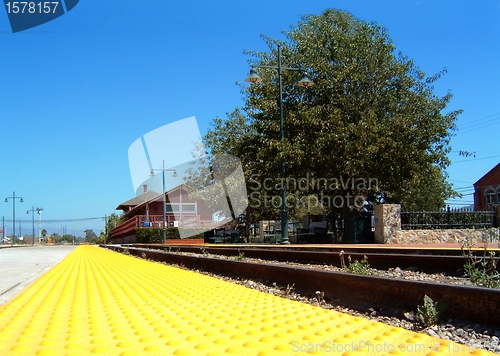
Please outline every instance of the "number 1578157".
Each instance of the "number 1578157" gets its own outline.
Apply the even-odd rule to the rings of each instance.
[[[7,13],[11,13],[15,14],[19,13],[40,14],[44,13],[47,14],[51,13],[55,13],[59,2],[55,1],[49,2],[51,1],[39,2],[28,2],[22,1],[20,2],[6,2],[5,4],[7,11]]]

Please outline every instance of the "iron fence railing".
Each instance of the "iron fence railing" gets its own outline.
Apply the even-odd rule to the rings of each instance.
[[[445,210],[428,212],[422,211],[401,211],[401,228],[405,230],[426,229],[456,229],[479,228],[486,228],[495,227],[498,225],[495,210],[485,211],[475,211],[467,209],[452,209],[448,206]]]

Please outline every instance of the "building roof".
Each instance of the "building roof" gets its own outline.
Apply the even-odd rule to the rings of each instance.
[[[129,210],[125,210],[124,218],[127,219],[131,215],[133,215],[133,212],[152,202],[157,201],[162,198],[163,194],[159,194],[151,191],[144,193],[139,196],[128,201],[129,202],[139,202],[135,205],[127,205],[130,206],[134,206]],[[166,196],[182,188],[185,191],[189,191],[188,187],[183,184],[173,188],[165,193]],[[144,196],[148,193],[150,193],[151,198],[147,200]],[[121,207],[124,203],[118,207]],[[144,197],[141,199],[139,198]]]
[[[500,170],[500,163],[499,163],[484,175],[476,182],[472,185],[477,188],[481,186],[484,181],[488,179],[489,176],[493,174],[498,170]]]
[[[144,193],[118,205],[115,210],[119,210],[128,211],[130,207],[135,207],[150,200],[159,196],[161,196],[161,194],[153,191],[148,191]]]

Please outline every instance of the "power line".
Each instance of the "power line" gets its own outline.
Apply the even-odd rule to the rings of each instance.
[[[96,220],[105,220],[105,217],[96,217],[92,218],[86,218],[66,219],[45,220],[42,220],[43,223],[49,223],[78,222],[82,222]],[[20,221],[23,223],[30,223],[33,221],[30,219],[26,219],[24,220],[20,219],[16,219],[16,223]],[[5,219],[6,222],[12,222],[12,219]]]
[[[452,179],[448,179],[448,181],[461,183],[468,184],[473,184],[473,182],[465,181],[461,181]]]
[[[462,193],[472,192],[475,190],[471,188],[472,189],[453,189],[457,192]]]
[[[475,158],[467,160],[457,161],[452,161],[452,164],[457,163],[467,162],[483,160],[488,159],[496,158],[500,157],[500,155],[496,155],[496,156],[485,157],[481,158]]]
[[[461,125],[457,125],[458,127],[458,131],[460,131],[463,133],[487,126],[488,126],[488,124],[498,119],[500,119],[500,117],[496,117],[500,114],[500,112],[498,113],[492,114],[473,121],[472,122],[468,122]],[[497,122],[500,123],[500,120]]]
[[[473,189],[472,183],[470,186],[466,186],[454,188],[454,189],[459,190],[469,189]]]
[[[482,125],[468,129],[461,131],[463,130],[458,130],[460,134],[463,134],[471,132],[477,130],[487,128],[489,128],[498,124],[500,124],[500,120],[499,122],[493,124],[489,124],[485,123],[486,124]]]

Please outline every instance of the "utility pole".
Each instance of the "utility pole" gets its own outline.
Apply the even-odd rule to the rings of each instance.
[[[15,219],[15,203],[16,199],[19,199],[20,202],[23,202],[23,198],[21,197],[16,197],[15,192],[14,190],[12,197],[7,197],[5,198],[5,202],[8,203],[8,199],[12,199],[13,205],[13,220],[12,218],[13,226],[13,234],[11,244],[12,245],[14,244],[15,234],[15,224],[16,226]]]

